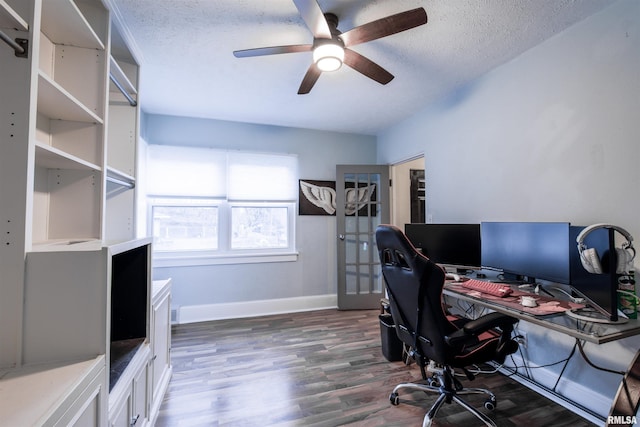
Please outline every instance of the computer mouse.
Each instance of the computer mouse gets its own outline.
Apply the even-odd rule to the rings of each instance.
[[[457,274],[453,273],[446,273],[446,279],[450,280],[454,280],[455,282],[459,282],[461,281],[461,277]]]

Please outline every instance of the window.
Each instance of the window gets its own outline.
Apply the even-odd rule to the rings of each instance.
[[[295,201],[297,194],[297,157],[289,155],[232,152],[202,148],[150,145],[148,151],[147,178],[150,233],[154,236],[154,259],[199,259],[198,263],[233,262],[248,262],[248,258],[272,260],[273,255],[291,255],[295,253]]]
[[[218,207],[214,206],[182,204],[178,205],[178,200],[167,199],[165,204],[156,199],[152,205],[152,234],[154,238],[154,251],[179,251],[218,250]]]
[[[253,249],[288,248],[288,225],[289,221],[288,214],[288,209],[286,206],[239,205],[231,207],[231,249]]]

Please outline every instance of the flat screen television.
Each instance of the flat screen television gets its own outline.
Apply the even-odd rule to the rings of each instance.
[[[483,267],[493,269],[502,270],[506,279],[512,278],[523,283],[534,283],[539,279],[564,284],[569,284],[571,279],[570,270],[570,236],[569,229],[571,225],[567,222],[481,222],[481,263]]]
[[[618,321],[617,307],[618,301],[616,278],[609,274],[593,274],[586,271],[582,265],[577,247],[576,238],[585,227],[581,226],[570,226],[570,251],[571,289],[580,296],[587,300],[587,304],[611,321]],[[610,230],[602,228],[591,231],[585,238],[584,242],[587,247],[595,249],[602,261],[603,266],[607,269],[610,244]]]
[[[420,249],[422,253],[436,263],[446,267],[453,267],[459,271],[479,269],[481,265],[481,259],[480,224],[405,224],[405,235],[416,248]]]
[[[150,274],[150,244],[145,244],[113,255],[111,263],[111,287],[110,340],[110,390],[114,386],[135,353],[136,349],[146,340],[148,328],[148,310]]]

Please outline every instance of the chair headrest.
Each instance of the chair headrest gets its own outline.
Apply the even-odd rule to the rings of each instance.
[[[383,256],[390,256],[393,260],[393,262],[406,268],[413,269],[416,267],[415,263],[418,258],[428,261],[428,258],[424,257],[413,245],[402,231],[398,227],[391,225],[379,225],[376,230],[376,240],[381,256],[381,262],[385,263]],[[388,255],[382,255],[386,253]]]

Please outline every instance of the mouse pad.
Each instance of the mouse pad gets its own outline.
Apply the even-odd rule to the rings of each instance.
[[[558,300],[553,298],[521,291],[517,289],[513,289],[513,293],[506,297],[499,297],[463,287],[460,283],[451,282],[446,284],[446,288],[456,292],[492,302],[506,307],[530,314],[540,316],[561,313],[571,309],[584,308],[586,305],[571,302]],[[532,296],[537,302],[539,306],[533,307],[526,307],[521,304],[520,300],[522,296]]]

